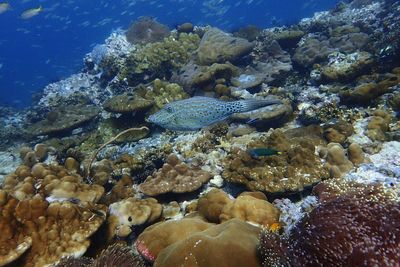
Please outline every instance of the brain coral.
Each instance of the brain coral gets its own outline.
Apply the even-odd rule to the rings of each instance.
[[[310,212],[295,228],[287,240],[281,240],[278,236],[267,233],[262,234],[260,247],[264,262],[264,266],[381,266],[398,266],[400,259],[400,229],[398,225],[400,221],[400,203],[387,199],[375,200],[370,197],[366,198],[361,194],[352,194],[342,195],[322,204]]]

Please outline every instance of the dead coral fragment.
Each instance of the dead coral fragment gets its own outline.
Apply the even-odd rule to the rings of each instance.
[[[291,137],[279,130],[275,130],[266,140],[251,143],[248,147],[264,147],[277,149],[282,154],[257,159],[253,159],[248,152],[241,150],[233,149],[226,159],[226,168],[222,174],[223,178],[230,182],[243,184],[251,190],[256,190],[270,192],[301,191],[306,186],[311,185],[329,177],[328,173],[319,157],[315,155],[316,145],[323,142],[322,137],[316,136]]]
[[[176,155],[172,154],[168,156],[166,163],[161,168],[151,176],[147,177],[144,183],[140,184],[140,190],[148,196],[154,196],[170,192],[175,193],[183,193],[192,192],[198,189],[211,178],[211,175],[207,172],[195,167],[191,167],[179,160]]]

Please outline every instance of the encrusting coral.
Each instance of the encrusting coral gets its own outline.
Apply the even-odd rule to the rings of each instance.
[[[198,189],[211,178],[211,175],[207,172],[195,167],[191,167],[180,161],[175,154],[168,155],[168,157],[164,166],[151,176],[148,177],[139,187],[142,192],[149,196],[154,196],[164,194],[169,192],[176,193],[185,193],[192,192]]]

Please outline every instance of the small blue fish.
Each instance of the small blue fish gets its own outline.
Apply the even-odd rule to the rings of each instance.
[[[271,148],[252,148],[254,149],[250,149],[248,152],[253,159],[258,159],[263,156],[267,156],[278,155],[282,154],[281,152]]]
[[[159,111],[148,118],[147,121],[153,123],[170,130],[183,131],[197,130],[209,125],[222,121],[235,113],[239,113],[246,112],[270,105],[283,103],[279,100],[265,100],[251,99],[227,102],[213,98],[196,96],[191,98],[173,102],[166,105]]]

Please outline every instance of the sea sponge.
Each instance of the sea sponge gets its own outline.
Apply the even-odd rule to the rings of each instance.
[[[152,198],[142,199],[136,199],[132,197],[114,203],[109,206],[109,211],[110,215],[108,218],[108,238],[110,239],[115,236],[122,237],[128,236],[131,232],[131,227],[141,225],[147,223],[153,223],[161,216],[162,210],[162,205],[158,203],[157,199]]]
[[[143,44],[161,41],[170,34],[168,27],[158,22],[150,17],[143,16],[141,17],[131,24],[126,33],[126,37],[128,41],[133,44]]]
[[[197,209],[200,215],[204,216],[207,220],[211,222],[216,223],[220,222],[220,216],[223,209],[227,204],[232,202],[227,193],[222,190],[218,189],[213,189],[208,192],[200,197],[197,203]]]
[[[400,261],[399,247],[400,241],[400,229],[397,225],[400,219],[400,203],[385,199],[377,200],[373,198],[365,197],[361,194],[355,195],[351,193],[346,195],[342,195],[320,205],[314,209],[306,216],[302,220],[291,233],[287,241],[277,236],[263,233],[260,244],[260,250],[265,266],[313,266],[388,266],[396,266]]]
[[[191,167],[180,161],[175,154],[170,154],[162,168],[146,179],[139,187],[142,192],[149,196],[154,196],[170,192],[177,193],[183,193],[192,192],[198,189],[211,178],[211,174],[196,167]]]
[[[198,218],[185,218],[180,220],[171,220],[163,222],[157,223],[146,228],[138,237],[135,243],[135,245],[139,253],[146,259],[152,262],[156,259],[159,253],[168,246],[177,242],[185,239],[195,233],[203,231],[214,225],[206,222]]]
[[[258,237],[261,230],[262,229],[236,219],[232,219],[224,223],[210,227],[200,232],[191,234],[186,238],[172,244],[161,251],[158,255],[154,263],[155,267],[189,266],[208,267],[226,266],[235,267],[250,266],[248,267],[260,266],[259,260],[257,252]]]
[[[236,218],[245,221],[260,225],[265,227],[269,227],[273,224],[278,222],[280,213],[278,209],[273,205],[267,201],[262,199],[256,198],[250,195],[240,195],[235,200],[230,202],[224,206],[221,212],[220,219],[221,222],[224,222],[233,218]]]

